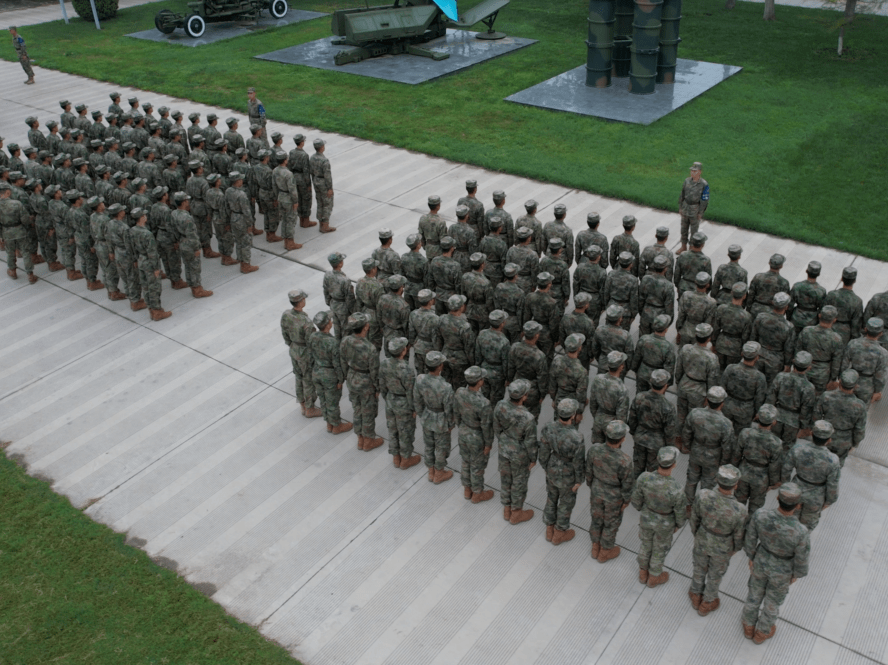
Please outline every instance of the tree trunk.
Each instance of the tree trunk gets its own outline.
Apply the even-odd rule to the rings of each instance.
[[[772,21],[776,19],[775,10],[775,0],[765,0],[764,9],[764,14],[763,18],[767,21]],[[845,0],[848,1],[855,1],[853,0]]]
[[[736,0],[726,0],[725,7],[726,10],[730,10],[734,9],[736,4]]]
[[[847,23],[853,21],[855,14],[857,0],[846,0],[845,4],[844,17]]]

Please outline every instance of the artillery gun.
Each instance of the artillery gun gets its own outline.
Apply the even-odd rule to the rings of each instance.
[[[332,34],[340,39],[331,40],[333,45],[348,45],[356,48],[341,51],[334,56],[335,65],[359,62],[368,58],[405,53],[440,60],[448,58],[450,54],[431,50],[418,46],[445,35],[447,28],[468,28],[481,21],[488,27],[488,32],[476,35],[480,39],[502,39],[506,34],[493,31],[493,24],[499,12],[511,0],[485,0],[463,14],[458,15],[456,0],[395,0],[393,5],[339,10],[334,12],[332,20]]]
[[[259,19],[263,10],[268,10],[272,17],[282,19],[289,11],[288,0],[201,0],[187,3],[191,14],[177,14],[168,9],[162,9],[156,15],[154,20],[156,28],[164,34],[169,34],[178,28],[183,28],[189,37],[198,38],[204,34],[207,23]]]

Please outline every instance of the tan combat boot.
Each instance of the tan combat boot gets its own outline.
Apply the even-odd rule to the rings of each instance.
[[[320,230],[319,228],[320,233],[330,233],[336,231],[336,227],[331,227],[328,222],[321,222],[320,225]]]
[[[270,243],[274,243],[281,242],[283,238],[274,233],[270,232],[266,232],[266,241]]]
[[[229,266],[238,265],[239,262],[231,256],[223,255],[221,258],[221,264],[224,266]]]
[[[601,549],[599,544],[601,543],[597,542],[592,544],[591,551],[591,557],[595,559],[597,559]]]
[[[573,529],[563,530],[555,529],[554,534],[552,540],[552,544],[557,546],[562,543],[567,542],[571,540],[575,537],[575,532]]]
[[[302,244],[296,243],[293,239],[289,238],[284,238],[284,248],[288,251],[297,250],[302,248]]]
[[[422,459],[420,455],[414,454],[409,457],[405,458],[402,457],[400,468],[401,470],[405,470],[410,468],[418,464]]]
[[[698,610],[702,602],[702,595],[694,593],[690,590],[688,592],[688,596],[694,609]]]
[[[155,321],[159,321],[168,318],[173,315],[171,311],[166,311],[162,309],[150,309],[151,320]]]
[[[546,528],[546,539],[548,542],[552,542],[554,535],[555,528],[554,525],[547,525]]]
[[[516,525],[520,523],[528,521],[533,518],[534,514],[534,510],[525,510],[523,508],[519,509],[513,509],[511,513],[510,522],[512,525]],[[554,535],[553,537],[553,543],[554,541]]]
[[[206,290],[201,285],[196,287],[191,287],[192,295],[196,298],[200,298],[209,297],[213,295],[213,291]]]
[[[721,599],[717,598],[712,601],[706,602],[702,602],[697,609],[700,616],[707,616],[711,612],[717,610],[720,606],[720,600]]]
[[[171,282],[171,289],[178,290],[183,289],[188,287],[188,283],[184,280],[180,279],[174,282]]]
[[[471,500],[473,495],[473,493],[471,487],[465,486],[464,487],[464,498],[467,500]]]
[[[331,433],[336,435],[350,431],[353,429],[353,423],[341,422],[340,424],[332,427]]]
[[[433,481],[436,485],[446,481],[453,477],[453,471],[445,468],[441,470],[435,470],[435,475]]]
[[[131,311],[139,311],[147,308],[147,304],[142,298],[140,300],[131,304]]]
[[[220,253],[215,251],[209,246],[203,248],[203,257],[210,259],[214,258],[218,258],[222,255]]]
[[[126,298],[125,294],[118,290],[108,292],[108,300],[114,301],[125,300]]]
[[[493,498],[494,494],[494,490],[484,490],[480,492],[473,492],[472,499],[472,503],[478,503],[482,502],[487,501]]]
[[[251,273],[257,271],[259,267],[245,262],[241,262],[240,267],[240,272],[246,274]]]
[[[311,221],[309,217],[300,217],[300,227],[305,228],[309,228],[317,226],[317,222]]]

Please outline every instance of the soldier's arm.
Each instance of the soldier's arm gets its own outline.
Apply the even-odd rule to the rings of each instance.
[[[557,391],[558,384],[556,376],[557,371],[557,367],[553,366],[554,371],[550,372],[547,383],[543,385],[541,382],[541,386],[545,391],[545,392],[554,397]],[[558,358],[556,357],[553,365]]]
[[[538,454],[537,458],[541,467],[545,470],[547,470],[549,460],[551,453],[550,444],[548,438],[548,430],[544,427],[540,434],[538,449]]]
[[[862,409],[859,417],[856,421],[852,431],[852,448],[856,448],[865,437],[866,424],[867,420],[867,413],[866,409]]]
[[[641,477],[639,477],[639,481],[635,483],[630,499],[632,505],[637,511],[641,511],[644,506],[644,502],[643,483],[641,482]]]
[[[771,455],[768,466],[768,484],[769,488],[777,487],[781,484],[782,462],[783,458],[782,447],[782,443],[778,443]]]
[[[679,285],[681,280],[681,275],[682,267],[680,263],[680,258],[676,261],[673,276],[673,283],[677,289]]]
[[[794,445],[788,453],[783,456],[783,460],[781,472],[781,481],[784,483],[790,482],[792,476],[792,472],[795,466],[794,451]]]
[[[424,403],[421,390],[421,382],[417,380],[414,384],[413,393],[413,402],[414,412],[421,416],[424,411]]]
[[[536,423],[534,419],[531,417],[527,419],[523,438],[523,442],[532,466],[536,463],[538,454],[539,447],[538,443]]]
[[[833,504],[837,501],[839,494],[839,483],[841,471],[841,467],[836,463],[835,466],[829,470],[826,480],[826,488],[825,493],[824,506]]]
[[[726,430],[723,435],[721,443],[721,464],[729,464],[735,443],[735,438],[733,429],[733,425],[725,429]]]
[[[854,339],[862,335],[863,313],[862,305],[859,302],[855,307],[850,324],[851,334],[851,338]]]
[[[688,521],[692,534],[696,535],[696,534],[701,522],[701,514],[700,499],[698,495],[692,504],[692,508],[690,517]]]
[[[574,478],[579,479],[575,484],[574,492],[579,487],[585,474],[585,448],[582,443],[576,447],[573,460],[573,466]]]
[[[492,448],[494,435],[493,428],[493,412],[492,407],[489,402],[482,408],[480,416],[481,431],[485,452]]]
[[[802,529],[801,537],[798,542],[795,548],[793,560],[793,569],[792,578],[797,579],[806,576],[808,572],[808,566],[810,550],[810,532],[806,529]]]
[[[344,336],[339,345],[340,367],[342,377],[347,377],[348,369],[347,353],[344,351],[346,342],[348,338]]]
[[[754,413],[757,413],[760,407],[764,404],[767,397],[767,380],[760,380],[757,385],[753,399],[753,409]],[[762,376],[757,378],[762,379]]]
[[[630,404],[630,400],[628,391],[624,390],[620,397],[616,410],[617,419],[621,420],[624,422],[628,419]]]
[[[676,529],[680,529],[687,522],[687,507],[689,503],[684,491],[677,491],[674,495],[673,515],[675,521]]]
[[[784,341],[783,351],[784,361],[784,366],[791,366],[794,354],[795,338],[795,329],[793,325],[789,334]]]
[[[710,388],[721,384],[721,370],[720,365],[717,360],[710,363],[707,380],[707,388]]]
[[[843,355],[841,346],[837,346],[833,351],[830,363],[830,372],[829,381],[832,382],[837,381],[842,370]]]
[[[741,506],[742,509],[736,522],[732,534],[732,543],[731,552],[732,554],[742,549],[746,530],[747,518],[748,512],[746,506]]]
[[[678,298],[678,313],[676,321],[676,325],[679,332],[686,321],[687,317],[685,310],[684,301],[685,301],[684,294]]]
[[[346,377],[340,357],[340,344],[334,344],[332,348],[331,359],[333,367],[337,377],[337,385],[341,387],[345,382]]]
[[[694,430],[692,425],[692,421],[689,413],[685,420],[684,425],[682,431],[682,440],[684,444],[687,448],[691,448],[693,442],[694,436]]]
[[[740,434],[737,436],[731,458],[731,464],[738,467],[742,459],[745,441],[746,437],[744,435],[745,430],[741,430]],[[773,482],[769,482],[769,486],[774,484]],[[779,479],[779,470],[778,472],[778,481]]]
[[[873,375],[873,381],[874,393],[882,393],[886,382],[886,364],[888,364],[888,354],[882,352],[877,367]]]
[[[813,390],[806,391],[802,396],[801,406],[799,415],[800,425],[800,429],[810,430],[813,425],[813,412],[815,396],[815,392]]]
[[[450,425],[451,429],[456,426],[456,411],[454,395],[454,392],[451,387],[445,394],[443,399],[444,405],[444,410],[447,421]]]
[[[751,562],[755,557],[758,545],[758,539],[756,515],[754,514],[747,524],[746,531],[743,543],[743,549]]]
[[[678,433],[677,409],[671,402],[665,402],[666,413],[664,419],[664,435],[668,444],[671,445]]]

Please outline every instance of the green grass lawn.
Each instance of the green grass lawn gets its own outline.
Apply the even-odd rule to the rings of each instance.
[[[183,11],[186,3],[176,0],[121,11],[100,33],[83,20],[25,28],[30,54],[43,66],[228,107],[245,109],[245,87],[255,84],[272,118],[339,132],[489,168],[675,210],[681,183],[692,161],[702,161],[713,192],[707,218],[888,260],[888,217],[883,206],[888,148],[887,17],[858,16],[846,40],[851,56],[840,59],[835,55],[837,13],[778,6],[776,22],[763,22],[761,5],[741,2],[734,11],[724,11],[720,0],[684,0],[680,57],[743,66],[742,72],[647,128],[531,108],[502,101],[506,96],[585,63],[585,1],[514,0],[502,12],[496,26],[509,34],[539,39],[536,45],[423,85],[411,86],[344,74],[254,60],[252,56],[330,35],[327,17],[193,49],[126,38],[126,33],[153,27],[153,15],[162,7]],[[326,11],[363,2],[292,1],[292,7]]]
[[[91,665],[241,665],[296,664],[285,650],[267,641],[254,629],[235,620],[174,573],[156,565],[145,553],[124,544],[124,536],[96,523],[50,489],[45,482],[30,477],[0,451],[0,497],[4,506],[0,518],[0,665],[86,664]]]

